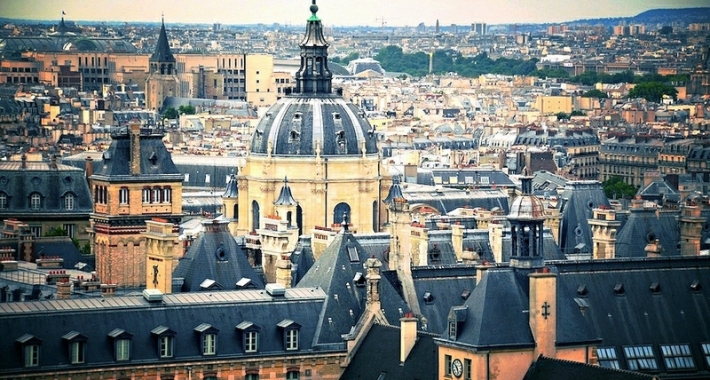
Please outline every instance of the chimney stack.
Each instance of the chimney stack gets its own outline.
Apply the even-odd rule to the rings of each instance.
[[[400,362],[404,363],[409,354],[413,348],[416,342],[417,338],[417,328],[418,320],[414,317],[412,313],[409,313],[404,317],[400,319],[401,326],[400,343]]]
[[[534,356],[544,355],[548,357],[556,357],[556,319],[557,315],[556,300],[556,286],[557,274],[549,271],[549,268],[543,267],[541,272],[533,273],[529,274],[529,322],[536,345]]]
[[[27,157],[25,153],[23,153],[21,157],[21,167],[22,169],[26,169],[26,165]]]
[[[88,155],[85,159],[85,175],[87,179],[88,180],[93,174],[93,158],[89,156]]]
[[[71,289],[72,283],[69,281],[65,281],[57,283],[57,299],[69,299],[71,294]]]
[[[141,165],[140,158],[141,160],[140,149],[140,124],[136,123],[130,125],[130,133],[131,167],[131,175],[141,175]]]

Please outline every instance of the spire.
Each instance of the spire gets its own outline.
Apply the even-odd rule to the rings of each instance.
[[[223,193],[222,197],[227,198],[234,198],[238,197],[238,189],[236,176],[233,174],[231,174],[224,193]]]
[[[386,205],[391,206],[394,202],[398,202],[395,199],[403,200],[404,196],[401,189],[400,183],[399,176],[393,176],[393,182],[390,188],[387,197],[383,201]]]
[[[171,52],[165,28],[164,17],[163,16],[158,40],[155,51],[150,57],[150,61],[154,62],[175,63],[176,62],[175,58]]]
[[[311,15],[307,22],[307,28],[303,39],[300,44],[301,52],[301,63],[300,68],[296,74],[296,86],[295,93],[308,94],[330,94],[332,89],[332,74],[327,65],[327,54],[328,44],[323,34],[323,29],[321,21],[317,16],[318,7],[316,4],[316,0],[312,0],[312,4],[310,7]]]
[[[288,181],[286,177],[284,179],[284,184],[281,189],[280,194],[278,198],[273,204],[281,206],[286,205],[295,206],[299,204],[294,198],[288,185]]]

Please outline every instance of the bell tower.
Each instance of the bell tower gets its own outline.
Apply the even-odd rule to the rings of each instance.
[[[164,20],[163,18],[157,44],[154,52],[149,59],[149,74],[146,80],[146,108],[150,110],[160,111],[166,97],[175,97],[181,95],[180,88],[180,82],[177,75],[176,59],[171,52],[165,28]]]
[[[542,236],[545,217],[544,207],[541,201],[532,194],[532,177],[527,175],[528,171],[525,167],[522,177],[520,177],[522,185],[522,194],[513,201],[510,213],[507,218],[511,225],[512,253],[510,264],[513,267],[528,269],[540,268],[544,265],[543,256],[543,241]]]

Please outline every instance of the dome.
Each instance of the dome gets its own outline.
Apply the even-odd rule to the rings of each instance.
[[[320,94],[313,96],[305,94],[287,96],[281,99],[269,109],[258,125],[253,135],[250,149],[252,154],[270,154],[274,156],[358,156],[364,154],[377,154],[376,137],[369,123],[359,109],[339,96],[330,94]]]
[[[265,154],[275,156],[358,156],[377,153],[376,136],[373,129],[365,118],[364,113],[354,105],[346,101],[338,94],[332,92],[332,74],[328,66],[327,55],[328,45],[324,36],[321,21],[316,15],[318,8],[314,2],[310,8],[312,14],[308,21],[306,32],[300,44],[301,54],[301,65],[295,76],[296,85],[292,94],[282,98],[270,108],[260,121],[252,137],[250,152],[254,154]]]
[[[512,202],[508,219],[511,220],[544,220],[545,216],[544,207],[542,201],[533,195],[523,195],[518,197]]]

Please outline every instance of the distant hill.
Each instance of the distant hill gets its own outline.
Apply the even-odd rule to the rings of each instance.
[[[601,24],[609,26],[617,25],[622,22],[629,24],[654,24],[669,25],[675,22],[694,23],[705,23],[710,22],[710,7],[700,7],[696,8],[682,8],[656,9],[648,10],[631,17],[605,18],[586,19],[574,20],[567,24],[590,24],[594,25]]]

